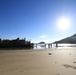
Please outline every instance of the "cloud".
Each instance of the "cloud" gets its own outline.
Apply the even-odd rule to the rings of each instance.
[[[44,39],[48,36],[46,35],[44,35],[44,34],[40,36],[40,37]]]

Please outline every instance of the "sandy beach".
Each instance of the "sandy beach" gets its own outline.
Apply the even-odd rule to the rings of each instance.
[[[0,75],[76,75],[76,48],[71,47],[69,48],[57,48],[53,49],[39,50],[0,50]]]

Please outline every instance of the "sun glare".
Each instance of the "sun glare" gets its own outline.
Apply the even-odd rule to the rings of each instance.
[[[59,20],[58,23],[58,28],[61,30],[65,30],[69,29],[70,25],[70,23],[68,19],[67,18],[63,18]]]

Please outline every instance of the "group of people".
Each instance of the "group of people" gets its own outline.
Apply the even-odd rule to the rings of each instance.
[[[48,44],[48,48],[50,48],[50,45],[52,49],[52,43],[50,44]],[[57,49],[58,45],[56,42],[56,47]]]

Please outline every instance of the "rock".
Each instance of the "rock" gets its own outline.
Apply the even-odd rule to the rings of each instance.
[[[52,55],[50,52],[49,55]]]
[[[75,63],[76,63],[76,62],[72,62]]]

